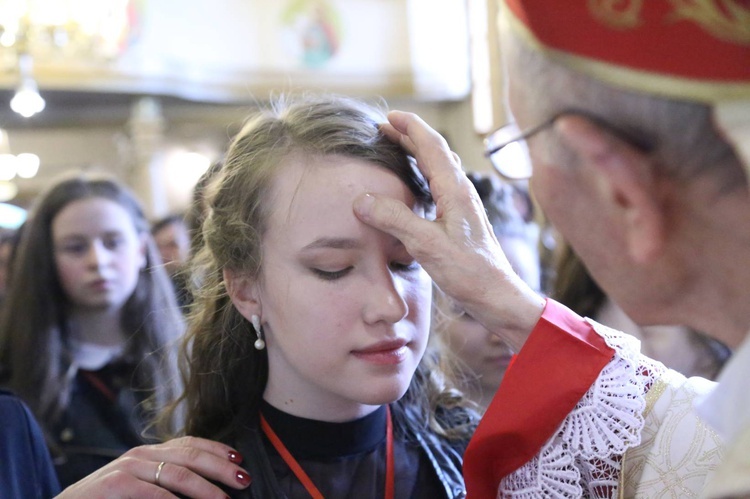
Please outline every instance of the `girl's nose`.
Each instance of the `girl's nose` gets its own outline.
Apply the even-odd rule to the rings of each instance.
[[[371,323],[376,323],[382,321],[389,323],[396,323],[405,318],[409,311],[407,303],[402,294],[404,294],[390,270],[386,270],[373,284],[371,288],[367,293],[367,298],[365,303],[364,316],[366,322]]]
[[[108,253],[106,249],[101,242],[93,241],[90,245],[88,249],[87,256],[87,263],[92,267],[98,267],[104,265],[106,262],[108,257]]]

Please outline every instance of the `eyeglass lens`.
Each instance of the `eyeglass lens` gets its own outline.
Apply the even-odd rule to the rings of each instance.
[[[518,180],[531,178],[532,168],[528,148],[526,140],[517,138],[522,136],[522,133],[515,124],[509,124],[497,130],[485,139],[486,150],[491,150],[499,145],[506,144],[489,156],[491,163],[497,172],[502,176],[511,180]]]

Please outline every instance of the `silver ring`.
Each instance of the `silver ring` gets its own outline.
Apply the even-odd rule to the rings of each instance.
[[[160,486],[160,475],[165,464],[164,460],[158,464],[155,474],[155,484]]]

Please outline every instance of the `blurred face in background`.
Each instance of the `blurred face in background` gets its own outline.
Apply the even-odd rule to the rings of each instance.
[[[54,256],[59,281],[68,300],[75,307],[86,309],[120,309],[132,294],[138,282],[140,272],[146,263],[146,244],[137,231],[130,213],[119,204],[108,199],[95,197],[73,201],[63,208],[54,218],[51,224]]]
[[[184,264],[187,260],[190,247],[190,238],[186,224],[180,221],[176,221],[166,225],[152,235],[154,239],[162,259],[163,264],[169,275],[174,275]]]
[[[453,354],[459,359],[461,368],[470,379],[464,389],[471,399],[485,408],[498,388],[514,353],[509,346],[496,335],[491,333],[487,329],[458,307],[450,303],[447,297],[440,300],[446,316],[441,332],[443,341]],[[477,381],[471,383],[473,377]]]
[[[453,356],[457,357],[460,368],[467,379],[463,388],[473,401],[485,408],[498,388],[514,353],[509,346],[466,313],[449,298],[436,292],[436,331]],[[498,241],[512,268],[531,288],[538,292],[541,288],[541,266],[538,246],[540,230],[537,224],[531,220],[533,216],[530,198],[519,189],[492,177],[471,174],[470,178],[477,188]]]

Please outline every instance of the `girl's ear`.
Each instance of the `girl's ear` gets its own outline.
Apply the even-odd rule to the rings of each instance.
[[[240,274],[231,270],[223,269],[223,279],[229,296],[233,304],[243,317],[250,321],[253,315],[259,316],[261,313],[261,306],[258,294],[257,281],[244,274]]]

